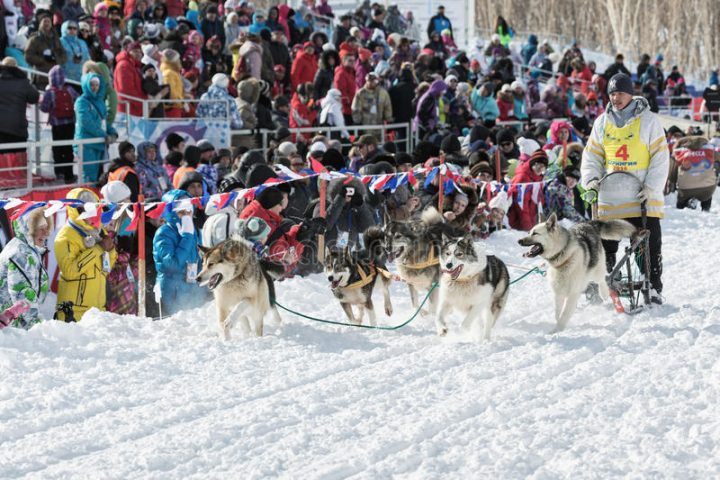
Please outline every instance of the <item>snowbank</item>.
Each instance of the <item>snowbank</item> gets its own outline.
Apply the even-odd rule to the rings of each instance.
[[[493,332],[492,343],[475,342],[458,332],[459,319],[453,316],[449,338],[436,338],[431,318],[422,318],[396,333],[320,325],[283,313],[284,324],[268,328],[264,338],[217,340],[213,305],[158,322],[97,312],[76,326],[49,321],[27,332],[9,329],[0,332],[0,478],[324,478],[592,478],[643,477],[710,478],[720,474],[720,306],[717,295],[720,218],[717,205],[710,214],[670,209],[663,225],[667,304],[633,317],[615,315],[610,305],[588,306],[584,300],[564,334],[548,335],[554,324],[547,280],[535,274],[511,288],[508,308]],[[277,296],[285,305],[330,319],[343,318],[322,276],[280,283]],[[508,262],[523,263],[518,232],[504,232],[491,238],[488,248]],[[411,314],[406,288],[397,283],[392,289],[395,313],[390,321],[379,312],[380,321],[397,325]]]

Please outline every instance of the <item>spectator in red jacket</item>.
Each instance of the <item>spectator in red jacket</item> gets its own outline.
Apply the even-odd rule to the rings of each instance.
[[[584,63],[582,59],[576,58],[572,63],[573,70],[570,77],[573,79],[573,90],[576,92],[580,92],[586,95],[589,93],[592,82],[593,74],[589,66]]]
[[[511,121],[516,119],[514,112],[514,98],[511,86],[508,84],[504,84],[501,90],[497,94],[496,102],[499,112],[498,121]]]
[[[303,83],[298,87],[291,100],[289,119],[289,124],[290,128],[297,128],[310,127],[314,125],[317,115],[317,110],[312,108],[312,97],[313,87],[312,83]],[[313,136],[312,132],[302,133],[302,137],[309,140]]]
[[[291,84],[294,92],[299,85],[306,83],[312,83],[318,68],[318,62],[313,44],[307,41],[303,46],[303,50],[298,54],[293,63],[291,69]]]
[[[118,96],[119,104],[117,109],[121,112],[125,112],[125,100],[129,101],[130,107],[130,114],[134,116],[143,116],[142,102],[134,101],[128,97],[133,97],[145,99],[146,95],[142,88],[141,61],[143,55],[140,42],[132,42],[127,45],[126,49],[118,54],[113,83]],[[123,94],[129,96],[124,98]]]
[[[352,116],[351,104],[356,92],[355,71],[355,57],[347,52],[342,58],[341,64],[335,68],[334,77],[334,82],[335,88],[341,92],[342,111],[346,125],[351,124]]]
[[[511,182],[516,188],[513,203],[508,213],[508,219],[510,224],[513,229],[528,231],[537,223],[538,211],[537,204],[532,200],[533,196],[532,192],[529,188],[535,189],[541,188],[538,183],[543,181],[544,175],[548,165],[548,157],[545,151],[541,150],[536,150],[531,156],[529,161],[520,163],[517,167],[515,175]],[[538,182],[530,188],[523,184],[525,184]],[[535,196],[539,199],[540,195]],[[522,203],[522,209],[519,204]]]

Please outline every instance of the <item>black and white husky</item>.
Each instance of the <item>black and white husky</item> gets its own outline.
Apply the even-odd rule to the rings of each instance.
[[[549,264],[548,277],[554,294],[556,325],[554,332],[563,330],[576,308],[578,299],[591,281],[598,284],[600,297],[604,300],[610,295],[606,279],[606,268],[605,255],[602,240],[619,240],[630,237],[636,232],[636,228],[628,222],[623,220],[593,221],[580,223],[568,229],[560,225],[554,212],[546,222],[536,225],[527,236],[519,240],[519,244],[531,248],[525,256],[530,257],[540,256]]]
[[[461,328],[478,333],[481,320],[482,321],[484,338],[489,341],[491,331],[506,303],[509,285],[509,275],[505,264],[495,256],[485,254],[484,248],[479,244],[474,244],[470,235],[459,238],[450,238],[443,236],[443,243],[440,253],[440,266],[442,274],[440,280],[439,303],[436,318],[437,331],[440,336],[446,335],[448,330],[445,319],[451,310],[456,309],[466,314]]]

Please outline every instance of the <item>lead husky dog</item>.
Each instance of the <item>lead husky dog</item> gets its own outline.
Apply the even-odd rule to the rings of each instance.
[[[567,229],[558,224],[557,216],[553,213],[546,222],[537,225],[531,230],[529,235],[519,240],[519,244],[532,248],[524,256],[531,257],[541,256],[549,265],[548,275],[554,295],[556,327],[553,332],[563,331],[577,306],[578,299],[590,282],[595,282],[599,287],[600,297],[604,300],[610,295],[606,279],[606,270],[605,253],[601,243],[602,239],[618,241],[631,236],[636,232],[636,228],[628,222],[623,220],[595,221],[581,223]]]
[[[382,231],[377,227],[370,227],[363,235],[364,243],[366,250],[363,256],[349,252],[347,248],[340,250],[327,250],[325,257],[325,271],[333,293],[340,302],[343,309],[351,323],[362,324],[363,314],[367,313],[370,326],[376,326],[376,317],[372,300],[372,293],[378,285],[377,281],[379,277],[383,293],[385,315],[392,316],[392,308],[389,289],[391,281],[386,272],[384,261],[384,253],[382,247]],[[353,312],[353,305],[358,306],[361,312],[356,316]]]
[[[484,323],[483,333],[486,340],[490,339],[491,330],[502,312],[507,299],[509,284],[509,275],[505,264],[495,256],[486,255],[483,246],[474,245],[472,238],[467,235],[461,238],[453,238],[443,237],[444,241],[440,253],[440,263],[442,274],[440,281],[439,302],[436,319],[437,333],[442,336],[449,331],[444,319],[453,308],[466,314],[462,326],[464,330],[479,331],[480,320]]]
[[[422,214],[420,221],[404,222],[389,222],[385,228],[385,249],[396,264],[399,276],[408,284],[413,309],[418,307],[417,289],[429,290],[434,283],[438,282],[440,276],[439,249],[442,242],[443,218],[435,208],[428,208]],[[430,302],[431,308],[436,305],[437,291],[433,290],[430,296]]]
[[[253,333],[257,336],[262,336],[264,317],[270,310],[278,321],[280,317],[270,299],[275,296],[271,275],[282,275],[282,267],[269,263],[261,263],[248,241],[238,236],[234,236],[212,248],[200,247],[203,257],[202,271],[198,274],[197,281],[202,286],[207,286],[214,294],[221,338],[228,340],[230,336],[230,329],[232,322],[232,313],[238,312],[240,325],[245,334]]]

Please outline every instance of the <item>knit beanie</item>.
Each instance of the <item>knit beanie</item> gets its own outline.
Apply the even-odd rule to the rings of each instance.
[[[258,201],[263,208],[267,210],[281,204],[283,199],[283,195],[281,191],[274,187],[268,187],[263,190],[257,197]]]
[[[448,134],[442,139],[441,146],[441,150],[446,154],[458,152],[461,150],[461,145],[457,137],[452,134]]]

